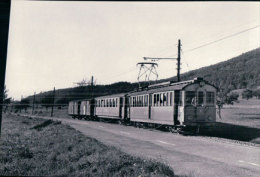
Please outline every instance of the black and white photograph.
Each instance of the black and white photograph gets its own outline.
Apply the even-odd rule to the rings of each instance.
[[[0,0],[0,7],[0,176],[44,176],[107,177],[260,177],[260,2],[256,1],[102,1],[42,0]]]

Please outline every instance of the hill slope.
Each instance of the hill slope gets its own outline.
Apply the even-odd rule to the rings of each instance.
[[[235,89],[250,88],[255,88],[260,85],[260,48],[242,54],[229,60],[213,65],[188,72],[181,75],[181,80],[188,80],[192,79],[196,77],[202,77],[222,90],[226,93],[230,91]],[[67,104],[71,100],[89,98],[92,96],[96,96],[127,92],[133,90],[138,87],[138,83],[120,82],[109,85],[97,85],[92,87],[88,86],[62,89],[57,90],[55,96],[55,104]],[[52,103],[52,91],[49,91],[36,95],[36,101],[41,103],[44,98],[46,103]],[[172,80],[177,80],[176,76],[167,79],[163,79],[156,82],[162,82]],[[34,96],[29,96],[28,98],[31,103]]]
[[[260,85],[260,48],[242,54],[229,60],[213,65],[188,72],[181,75],[181,80],[187,80],[192,79],[196,77],[202,77],[206,80],[210,82],[219,88],[223,89],[226,92],[236,89],[249,88],[255,88]],[[176,80],[176,77],[172,77],[164,80]]]

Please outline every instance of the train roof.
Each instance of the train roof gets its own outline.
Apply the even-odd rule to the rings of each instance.
[[[128,93],[120,93],[118,94],[108,95],[96,97],[95,99],[105,98],[118,97],[122,97],[126,95]]]
[[[77,100],[72,100],[68,102],[73,102],[84,101],[88,101],[92,99],[79,99]]]
[[[142,89],[144,90],[140,90],[133,92],[129,93],[128,96],[133,96],[137,95],[153,93],[157,92],[161,92],[177,90],[182,90],[189,85],[196,83],[200,83],[202,81],[206,84],[213,86],[215,88],[216,88],[215,86],[209,83],[201,78],[195,78],[192,80],[185,81],[174,83],[170,82],[166,82],[158,84],[156,84],[152,85],[147,88]]]

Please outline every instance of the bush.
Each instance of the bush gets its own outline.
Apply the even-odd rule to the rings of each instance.
[[[243,99],[247,99],[247,100],[253,97],[253,93],[252,90],[247,89],[242,92],[242,97]]]
[[[233,102],[238,100],[239,94],[237,93],[233,92],[229,94],[228,94],[226,98],[226,103],[229,104],[233,104]]]
[[[255,89],[257,90],[254,90],[252,94],[254,95],[252,96],[258,97],[256,98],[260,99],[260,89]]]

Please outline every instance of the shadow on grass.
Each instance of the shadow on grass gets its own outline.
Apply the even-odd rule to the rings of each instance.
[[[55,124],[62,124],[60,123],[62,122],[58,121],[47,120],[45,121],[44,122],[34,126],[35,127],[30,128],[33,129],[35,129],[39,131],[43,129],[42,128],[46,127],[51,124],[57,125]]]
[[[237,125],[232,124],[224,123],[217,122],[215,125],[209,126],[202,126],[201,125],[200,130],[198,135],[206,136],[217,137],[235,140],[250,142],[254,142],[255,143],[260,144],[260,134],[260,129]],[[259,139],[259,140],[255,140],[258,139]]]

